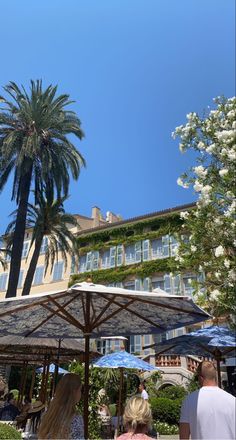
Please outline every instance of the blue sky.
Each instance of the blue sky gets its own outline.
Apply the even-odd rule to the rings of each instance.
[[[202,112],[212,101],[214,97],[223,94],[228,97],[235,94],[234,85],[234,0],[50,0],[14,0],[1,3],[1,24],[0,28],[1,54],[0,87],[12,80],[27,85],[30,79],[42,78],[45,86],[51,83],[59,85],[59,92],[69,93],[76,102],[73,108],[78,112],[86,138],[77,144],[87,162],[87,168],[82,170],[79,181],[71,184],[70,199],[65,206],[69,212],[90,215],[92,206],[98,205],[104,213],[108,210],[118,213],[126,218],[194,201],[194,194],[177,186],[176,178],[194,162],[192,155],[181,155],[176,141],[172,140],[171,133],[177,125],[185,122],[185,115],[190,111]],[[8,215],[15,207],[10,201],[10,181],[0,196],[1,210],[0,231],[3,232],[8,222]]]

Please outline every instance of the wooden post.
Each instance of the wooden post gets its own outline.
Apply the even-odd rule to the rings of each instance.
[[[57,358],[55,364],[55,368],[53,376],[53,383],[52,392],[52,396],[54,396],[56,388],[57,381],[58,379],[58,374],[59,364],[60,352],[62,339],[59,339],[58,344]]]
[[[217,367],[217,371],[218,387],[220,388],[222,387],[221,382],[221,378],[220,363],[220,357],[217,356],[216,359]]]
[[[34,367],[32,371],[31,383],[30,387],[29,398],[32,399],[33,393],[34,384],[35,382],[36,370]]]

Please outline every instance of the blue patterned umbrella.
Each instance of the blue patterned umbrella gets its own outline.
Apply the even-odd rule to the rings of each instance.
[[[217,360],[218,381],[220,387],[221,384],[220,371],[220,362],[222,358],[235,356],[236,340],[235,333],[226,327],[210,326],[181,336],[164,341],[162,343],[154,344],[148,347],[154,347],[157,355],[164,353],[176,355],[187,355],[189,354],[206,357],[211,357]]]
[[[49,373],[53,373],[55,372],[55,368],[56,368],[55,364],[50,364],[49,369]],[[64,369],[59,367],[58,370],[58,374],[67,374],[68,372],[68,371]],[[38,373],[43,373],[43,367],[39,367],[41,368],[37,368],[36,371]]]
[[[119,431],[120,424],[119,422],[121,414],[121,399],[123,387],[123,369],[136,369],[140,370],[149,371],[160,370],[160,369],[125,351],[126,350],[121,350],[121,351],[106,355],[99,359],[92,364],[96,367],[105,368],[120,368],[120,382],[119,397],[118,416],[118,420],[117,427]],[[118,430],[116,434],[118,434]]]
[[[135,369],[147,371],[159,370],[158,368],[129,353],[124,350],[121,351],[106,355],[102,357],[98,360],[93,363],[94,366],[104,368],[120,368]]]

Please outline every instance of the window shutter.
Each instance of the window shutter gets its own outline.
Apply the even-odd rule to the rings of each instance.
[[[139,241],[135,243],[135,262],[141,262],[141,241]]]
[[[2,291],[6,290],[6,286],[8,275],[7,273],[4,273],[0,275],[0,291]]]
[[[35,285],[42,284],[44,271],[44,266],[39,266],[38,268],[37,266],[35,273],[33,283]]]
[[[147,278],[144,278],[143,283],[143,290],[146,291],[150,291],[151,289],[151,279],[149,277],[145,277]]]
[[[98,269],[99,257],[99,251],[93,251],[92,254],[92,259],[91,266],[92,270],[96,270]]]
[[[22,286],[23,279],[23,275],[24,271],[22,270],[20,270],[18,282],[17,288],[21,288]]]
[[[171,256],[175,256],[176,254],[177,249],[179,245],[177,240],[174,236],[170,236],[170,244],[171,252]]]
[[[164,257],[168,257],[169,255],[169,235],[164,235],[166,236],[162,236],[162,256]]]
[[[138,291],[142,290],[142,283],[141,279],[137,278],[136,280],[135,278],[135,290],[139,290]]]
[[[89,271],[92,269],[92,252],[88,252],[87,254],[86,261],[86,270]]]
[[[121,266],[123,263],[123,245],[118,245],[117,248],[116,258],[116,262],[117,266]]]
[[[150,257],[150,241],[148,240],[144,240],[142,241],[143,257],[143,261],[148,261]]]
[[[170,294],[171,292],[171,283],[170,276],[169,274],[165,274],[164,277],[164,290],[168,293]]]
[[[116,247],[111,247],[110,250],[110,267],[115,267],[116,253]]]
[[[63,261],[61,261],[56,263],[55,263],[54,267],[53,276],[53,281],[57,281],[62,279],[63,269]]]
[[[172,277],[173,293],[173,294],[178,295],[182,294],[181,293],[181,275],[179,274]]]

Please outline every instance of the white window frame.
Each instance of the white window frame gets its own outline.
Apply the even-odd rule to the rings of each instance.
[[[130,245],[125,246],[125,264],[127,265],[134,264],[136,262],[135,243],[128,244]],[[130,247],[133,251],[134,252],[130,251],[129,252],[128,254],[127,251]]]
[[[86,254],[82,255],[79,258],[79,273],[83,273],[86,272]],[[83,260],[83,261],[80,260],[84,259]]]
[[[150,259],[150,240],[148,239],[142,241],[142,260],[145,261],[149,261]]]
[[[122,244],[118,245],[117,244],[116,257],[116,264],[117,266],[121,266],[123,264],[124,258],[124,248]]]

